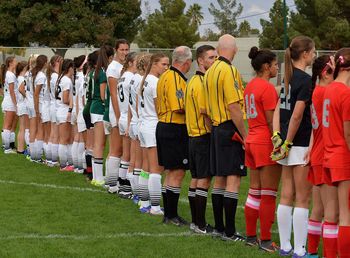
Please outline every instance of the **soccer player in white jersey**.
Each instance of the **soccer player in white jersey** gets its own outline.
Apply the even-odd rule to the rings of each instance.
[[[19,129],[17,137],[17,141],[18,145],[17,149],[17,153],[22,154],[24,154],[25,149],[26,145],[25,140],[25,133],[26,121],[28,124],[28,113],[26,104],[25,100],[26,94],[26,88],[24,75],[27,71],[28,65],[27,61],[22,61],[17,64],[16,69],[16,73],[17,79],[16,84],[16,91],[17,111],[17,115],[19,118]]]
[[[33,152],[34,150],[34,161],[41,162],[41,158],[42,154],[44,139],[44,131],[42,122],[43,114],[44,116],[43,109],[44,95],[46,87],[47,81],[46,76],[43,71],[47,65],[47,56],[43,55],[39,55],[36,60],[36,64],[32,70],[32,78],[34,93],[33,98],[34,102],[35,120],[36,127],[35,134],[33,131],[33,135],[30,135],[31,139],[35,142]]]
[[[1,83],[4,85],[4,98],[2,104],[2,111],[5,113],[4,120],[2,136],[2,141],[5,147],[4,152],[6,154],[15,153],[15,151],[10,148],[11,136],[11,130],[13,122],[16,118],[16,105],[17,105],[15,93],[16,81],[15,69],[17,64],[15,57],[11,56],[6,59],[4,69],[1,71],[2,79]]]
[[[112,127],[110,131],[109,142],[109,151],[108,156],[106,160],[106,174],[105,183],[110,193],[117,193],[119,189],[118,186],[119,169],[121,161],[120,159],[122,154],[122,140],[119,133],[118,122],[120,115],[118,100],[118,93],[117,91],[118,81],[120,78],[120,73],[124,64],[126,56],[129,51],[129,44],[125,39],[120,39],[116,41],[115,48],[115,54],[114,59],[109,65],[106,72],[108,83],[109,90],[110,94],[109,109],[109,119]]]
[[[49,166],[54,166],[58,165],[58,156],[59,136],[58,125],[56,119],[56,113],[57,109],[56,107],[55,88],[58,77],[63,60],[62,56],[54,55],[50,60],[47,71],[47,86],[50,93],[50,116],[51,126],[50,133],[47,150],[46,157],[48,167]]]
[[[161,191],[162,186],[161,181],[161,175],[164,169],[163,167],[159,166],[158,161],[156,137],[156,129],[158,121],[158,116],[156,111],[157,85],[159,76],[169,67],[169,58],[162,53],[152,54],[151,59],[143,78],[140,88],[141,95],[142,123],[140,127],[139,135],[141,147],[146,149],[145,155],[146,154],[149,165],[149,171],[143,171],[140,176],[143,178],[148,178],[148,188],[151,206],[139,208],[141,213],[149,213],[155,215],[163,215],[163,212],[160,207]],[[146,187],[140,182],[141,191],[145,191]]]

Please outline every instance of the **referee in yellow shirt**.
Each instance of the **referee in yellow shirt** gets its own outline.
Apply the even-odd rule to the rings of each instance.
[[[207,234],[212,232],[212,227],[206,223],[205,215],[208,192],[212,176],[210,170],[210,139],[211,123],[210,119],[207,115],[200,113],[200,107],[205,105],[204,100],[204,86],[203,82],[204,78],[204,74],[215,61],[216,57],[216,52],[215,48],[209,45],[203,45],[196,49],[196,58],[198,66],[196,73],[191,79],[188,84],[185,93],[185,106],[186,124],[189,137],[189,162],[192,178],[188,194],[192,218],[192,222],[190,226],[196,233]]]
[[[206,73],[204,78],[205,92],[205,99],[206,105],[202,112],[206,112],[212,120],[211,147],[210,153],[211,157],[211,170],[215,177],[215,181],[212,193],[212,200],[215,224],[215,229],[213,234],[220,237],[224,240],[231,241],[242,241],[245,239],[236,232],[235,224],[235,220],[241,176],[246,176],[246,168],[244,165],[244,147],[239,140],[244,141],[247,134],[244,123],[243,116],[244,112],[243,99],[243,89],[239,72],[231,63],[238,49],[234,37],[227,34],[220,37],[218,44],[217,50],[219,57]],[[225,213],[225,226],[223,218],[223,209]]]
[[[186,79],[185,75],[190,69],[192,62],[192,54],[190,48],[184,46],[180,46],[173,51],[172,58],[172,65],[167,71],[163,73],[159,79],[157,86],[157,101],[156,99],[158,117],[159,121],[156,130],[156,135],[158,159],[159,165],[164,167],[168,171],[166,179],[166,189],[162,189],[164,209],[164,223],[170,222],[179,226],[189,224],[184,219],[179,216],[177,211],[182,181],[186,171],[189,167],[188,160],[188,137],[185,123],[184,100],[184,94],[186,87]]]

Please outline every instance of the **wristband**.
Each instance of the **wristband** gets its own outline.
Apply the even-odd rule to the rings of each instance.
[[[72,108],[69,108],[68,111],[70,114],[72,112]]]

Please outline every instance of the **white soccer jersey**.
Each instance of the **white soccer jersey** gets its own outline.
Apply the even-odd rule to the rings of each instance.
[[[129,104],[130,86],[131,80],[133,79],[134,75],[132,72],[127,71],[123,73],[123,74],[119,80],[118,83],[118,100],[120,112],[121,113],[120,116],[126,116],[127,118]]]
[[[18,76],[16,82],[16,99],[18,104],[25,102],[25,97],[19,92],[19,88],[22,83],[24,83],[24,88],[26,91],[26,84],[25,77],[23,76]]]
[[[17,90],[16,87],[17,86],[16,83],[17,79],[15,74],[13,72],[9,71],[7,71],[5,76],[4,87],[4,98],[11,98],[9,88],[10,84],[13,83],[14,89],[15,94]]]
[[[56,104],[57,104],[57,108],[67,108],[69,105],[63,103],[63,92],[69,90],[71,95],[71,93],[73,85],[72,80],[68,77],[67,76],[63,76],[59,82],[56,89],[57,93]]]
[[[157,83],[159,79],[155,76],[150,74],[146,77],[144,84],[142,92],[142,97],[141,101],[142,101],[141,105],[142,111],[142,117],[143,121],[158,121],[158,118],[157,113],[155,109],[155,104],[154,100],[157,96]]]
[[[34,82],[34,87],[36,87],[38,85],[42,85],[42,87],[39,96],[39,103],[43,103],[43,102],[47,97],[47,79],[45,74],[41,71],[39,71],[36,76]]]
[[[76,98],[78,98],[79,111],[80,110],[82,109],[84,105],[83,104],[84,88],[84,84],[85,80],[84,75],[82,71],[78,71],[76,75],[75,85],[76,91]]]
[[[140,90],[140,84],[142,80],[142,76],[141,75],[136,73],[132,79],[130,83],[130,88],[129,105],[131,110],[132,116],[131,122],[133,123],[137,123],[138,119],[136,108],[136,102],[137,96]],[[139,112],[141,107],[139,102]]]
[[[55,91],[56,83],[58,78],[58,74],[55,72],[54,71],[51,75],[50,84],[50,96],[51,102],[55,102]]]
[[[107,78],[110,77],[114,77],[112,78],[118,79],[120,78],[120,74],[123,67],[124,66],[115,60],[113,60],[108,66],[106,73]]]

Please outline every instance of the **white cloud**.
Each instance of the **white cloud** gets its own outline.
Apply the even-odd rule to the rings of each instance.
[[[251,4],[253,5],[250,5],[247,11],[247,13],[252,14],[261,13],[267,11],[265,10],[259,6],[255,4]]]

